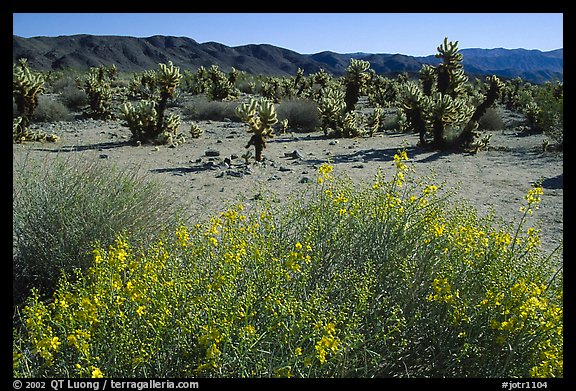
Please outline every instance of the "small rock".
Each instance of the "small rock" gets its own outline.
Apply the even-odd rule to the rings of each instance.
[[[240,178],[243,178],[244,174],[243,172],[231,170],[227,170],[226,173],[227,175]]]
[[[289,153],[284,153],[285,158],[286,157],[290,157],[296,159],[302,160],[304,159],[304,155],[298,150],[294,150],[293,152]]]
[[[299,181],[299,183],[310,183],[311,181],[311,179],[309,177],[305,176],[306,177],[302,177]]]
[[[292,171],[292,169],[282,166],[280,168],[279,166],[279,171],[284,172],[288,172]]]
[[[109,155],[105,154],[101,154],[100,153],[99,158],[104,159],[108,159],[109,157]]]
[[[220,156],[220,151],[214,149],[210,149],[205,151],[205,156],[212,157]]]
[[[330,142],[329,145],[335,145],[339,143],[339,142],[338,140],[334,140]]]
[[[280,179],[282,178],[275,175],[271,176],[269,179],[268,177],[268,181],[278,180],[282,180]]]
[[[230,159],[231,159],[233,160],[238,158],[238,155],[236,154],[231,154]]]

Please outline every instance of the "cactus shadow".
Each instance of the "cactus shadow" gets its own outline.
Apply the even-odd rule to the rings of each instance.
[[[85,145],[64,145],[57,148],[35,148],[34,150],[60,153],[61,152],[80,152],[90,150],[107,150],[126,146],[133,145],[130,141],[115,141],[113,142],[104,142]]]
[[[373,162],[389,162],[394,160],[394,156],[402,149],[406,151],[410,159],[419,162],[432,162],[450,154],[449,152],[433,152],[431,155],[429,150],[416,146],[408,146],[403,148],[399,147],[379,149],[374,148],[370,149],[363,149],[350,154],[333,155],[331,160],[335,163],[350,163]],[[426,155],[423,159],[418,157],[422,155]]]
[[[543,180],[541,186],[547,189],[563,189],[563,173],[553,177],[547,178]]]
[[[209,166],[201,165],[202,166],[182,167],[158,168],[148,170],[154,173],[169,173],[173,175],[182,175],[192,173],[198,173],[208,171],[216,171],[216,169]]]
[[[302,141],[312,141],[327,140],[334,139],[322,134],[312,134],[294,133],[293,136],[287,134],[279,136],[277,135],[273,138],[267,139],[267,143],[286,143]]]

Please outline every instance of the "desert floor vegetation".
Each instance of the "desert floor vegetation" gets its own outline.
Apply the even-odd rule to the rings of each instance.
[[[458,88],[458,99],[434,90],[438,71],[427,68],[417,80],[383,78],[370,72],[368,63],[354,63],[341,81],[323,72],[306,76],[252,79],[235,70],[205,69],[181,72],[174,64],[117,81],[115,67],[94,69],[86,77],[74,74],[84,85],[85,93],[76,93],[67,74],[44,88],[45,79],[27,68],[24,61],[15,74],[13,169],[13,374],[17,377],[454,377],[563,377],[563,144],[561,84],[536,85],[490,78],[485,87]],[[474,136],[474,143],[455,146],[441,140],[459,140],[457,124]],[[260,137],[265,148],[253,150],[250,137]]]

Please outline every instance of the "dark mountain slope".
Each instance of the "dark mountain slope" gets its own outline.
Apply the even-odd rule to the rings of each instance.
[[[84,70],[94,66],[115,64],[119,70],[131,72],[156,68],[158,63],[171,61],[182,68],[194,70],[200,66],[217,65],[226,72],[232,67],[254,74],[271,75],[294,75],[299,67],[307,74],[316,72],[322,68],[331,73],[338,76],[343,74],[351,58],[359,58],[370,62],[372,68],[379,74],[392,75],[404,72],[416,74],[423,63],[437,64],[438,60],[434,56],[414,57],[400,54],[336,53],[327,51],[314,54],[301,54],[287,49],[265,44],[255,44],[233,47],[214,42],[200,43],[188,37],[155,36],[144,38],[117,36],[74,35],[70,36],[24,38],[13,35],[13,61],[26,56],[31,67],[38,70],[50,70],[70,68]],[[527,80],[539,83],[546,80],[563,80],[563,49],[546,52],[536,50],[514,49],[463,49],[465,71],[476,76],[495,74],[508,78],[520,76]]]

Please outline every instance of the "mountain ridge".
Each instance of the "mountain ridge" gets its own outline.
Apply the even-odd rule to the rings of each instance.
[[[147,37],[79,34],[53,37],[43,36],[26,38],[13,35],[13,62],[24,56],[33,69],[45,71],[71,68],[84,70],[94,66],[115,64],[120,71],[134,72],[155,68],[158,63],[171,61],[184,69],[194,70],[200,66],[208,67],[214,64],[226,71],[232,67],[249,73],[276,76],[294,75],[299,67],[307,74],[314,73],[322,69],[336,76],[343,75],[351,58],[367,60],[377,73],[391,76],[403,72],[415,75],[424,63],[436,64],[440,61],[433,56],[413,56],[401,54],[355,52],[351,53],[339,53],[326,51],[310,54],[302,54],[292,50],[268,44],[250,44],[232,47],[216,42],[197,43],[193,38],[157,35]],[[534,49],[470,48],[462,49],[464,69],[471,76],[480,77],[493,74],[506,78],[521,77],[529,82],[540,83],[551,80],[563,80],[563,48],[545,52]]]

